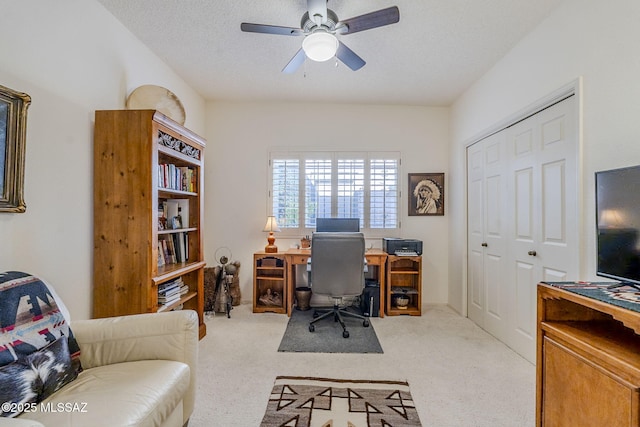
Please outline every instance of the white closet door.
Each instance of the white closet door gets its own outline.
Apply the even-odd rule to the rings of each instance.
[[[510,269],[509,273],[511,309],[510,333],[505,342],[516,351],[530,361],[535,362],[536,284],[542,280],[557,281],[577,279],[579,252],[577,234],[579,219],[577,215],[577,138],[575,97],[571,97],[507,129],[507,143],[511,150],[509,162],[509,198],[513,201],[510,227],[513,231],[510,247]]]
[[[467,284],[467,305],[468,317],[484,329],[485,302],[484,273],[484,198],[484,143],[481,141],[468,148],[467,153],[467,227],[468,231]]]
[[[556,281],[576,279],[578,274],[578,221],[577,194],[578,188],[577,169],[578,151],[575,97],[571,97],[467,148],[468,261],[467,270],[467,302],[469,318],[529,360],[535,363],[536,284],[543,280]]]
[[[500,274],[507,269],[506,248],[508,240],[506,233],[507,196],[504,165],[506,153],[505,141],[507,137],[503,132],[489,137],[470,148],[468,154],[468,227],[469,231],[468,258],[469,273],[468,278],[468,305],[469,317],[493,335],[503,337],[507,330],[507,313],[506,284]]]

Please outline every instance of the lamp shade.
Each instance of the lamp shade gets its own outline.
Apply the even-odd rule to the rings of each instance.
[[[313,61],[322,62],[326,61],[335,56],[338,46],[338,40],[333,34],[323,31],[318,31],[306,36],[302,43],[302,47],[307,57]]]
[[[280,232],[280,230],[277,224],[275,216],[268,216],[267,221],[263,230],[265,232]]]
[[[623,223],[622,213],[615,209],[606,209],[602,211],[600,218],[599,226],[603,228],[620,228]]]

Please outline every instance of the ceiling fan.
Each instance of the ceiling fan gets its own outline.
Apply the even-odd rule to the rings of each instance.
[[[339,20],[335,12],[327,8],[327,0],[307,0],[307,10],[302,17],[300,28],[278,26],[249,23],[241,23],[241,31],[248,32],[293,36],[304,36],[302,46],[281,72],[288,73],[293,73],[302,65],[307,57],[312,60],[320,62],[328,60],[335,56],[352,70],[356,71],[365,65],[365,61],[340,41],[335,35],[346,35],[399,22],[399,8],[394,6],[344,20]]]

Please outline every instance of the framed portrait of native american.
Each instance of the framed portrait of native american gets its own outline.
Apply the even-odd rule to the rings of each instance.
[[[25,212],[26,208],[23,195],[24,191],[25,150],[27,109],[31,101],[30,96],[13,90],[0,85],[0,212]]]
[[[408,216],[444,216],[445,189],[444,185],[444,173],[408,173]]]

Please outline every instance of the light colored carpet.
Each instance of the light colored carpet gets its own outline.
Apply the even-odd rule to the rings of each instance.
[[[384,354],[304,353],[286,353],[276,351],[289,321],[286,315],[269,313],[253,314],[249,303],[234,307],[230,320],[221,315],[207,318],[207,336],[200,341],[198,387],[195,409],[189,427],[245,427],[260,426],[276,376],[302,376],[407,381],[423,427],[526,427],[535,425],[535,367],[467,319],[460,316],[445,306],[425,305],[422,317],[404,316],[371,319],[383,349]]]

